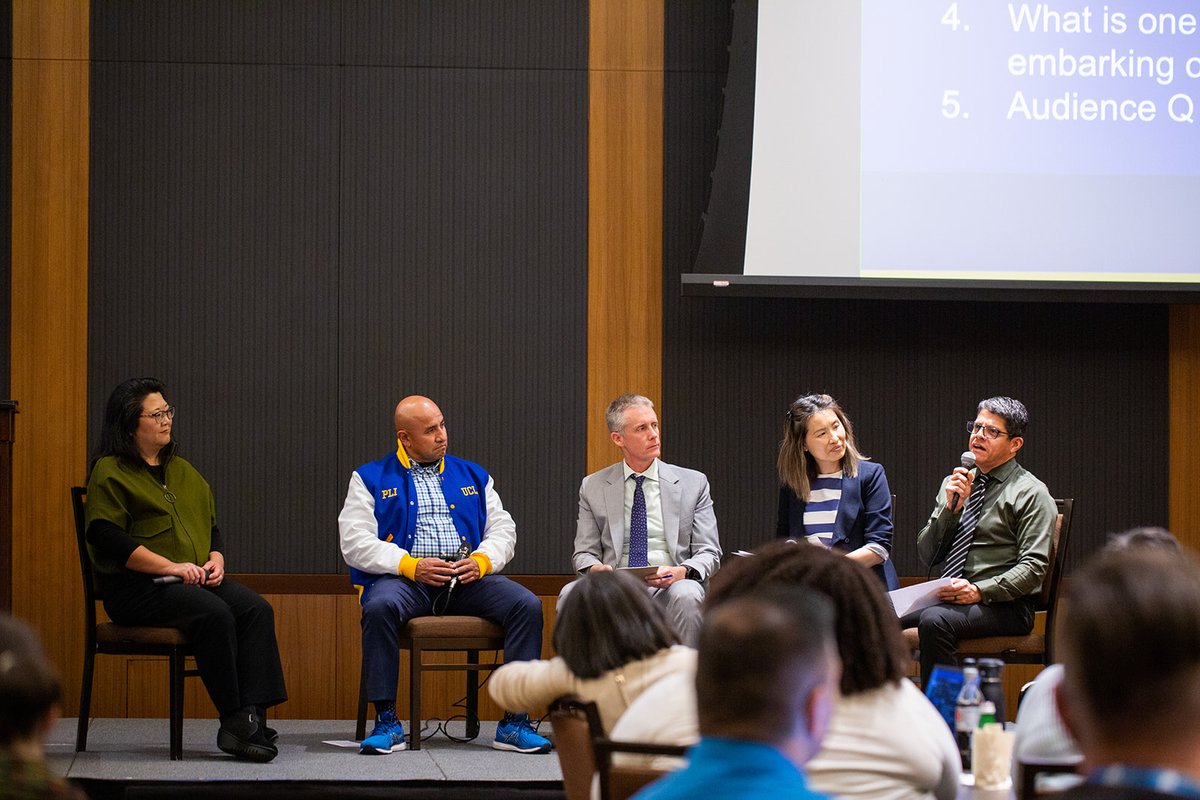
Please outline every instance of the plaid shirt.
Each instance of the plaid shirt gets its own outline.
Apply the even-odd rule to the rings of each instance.
[[[427,467],[414,462],[412,466],[412,474],[417,494],[418,508],[415,537],[410,554],[415,558],[434,557],[452,561],[460,546],[461,538],[455,526],[442,490],[442,478],[438,470],[440,463]]]

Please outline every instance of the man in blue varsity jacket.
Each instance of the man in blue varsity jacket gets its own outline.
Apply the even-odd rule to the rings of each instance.
[[[406,749],[404,730],[394,711],[399,669],[399,634],[411,618],[443,613],[482,616],[505,629],[505,661],[535,660],[541,656],[542,612],[540,601],[528,589],[497,574],[512,557],[515,549],[515,524],[501,502],[488,472],[477,464],[447,455],[447,433],[443,414],[429,398],[411,395],[400,402],[395,411],[398,446],[396,452],[360,467],[352,474],[345,503],[339,516],[340,546],[362,605],[363,660],[366,666],[368,699],[377,707],[374,731],[360,744],[362,754],[386,754]],[[549,741],[535,732],[526,713],[507,713],[499,724],[493,748],[528,753],[544,753],[552,749]]]

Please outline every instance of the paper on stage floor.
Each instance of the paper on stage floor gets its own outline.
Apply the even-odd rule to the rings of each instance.
[[[908,614],[939,603],[937,592],[943,587],[947,586],[952,582],[952,578],[940,578],[887,592],[899,618]]]

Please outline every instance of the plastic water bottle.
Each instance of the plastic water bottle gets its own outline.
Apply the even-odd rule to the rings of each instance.
[[[997,709],[994,703],[990,700],[985,699],[979,706],[979,721],[976,729],[982,728],[989,724],[997,722]]]
[[[995,712],[995,722],[1005,723],[1005,709],[1006,709],[1002,679],[1003,661],[999,659],[989,658],[983,658],[978,661],[978,668],[980,675],[981,691],[985,699],[990,701],[994,704]]]
[[[964,772],[969,772],[971,768],[972,737],[979,724],[980,706],[983,700],[977,667],[966,665],[963,669],[963,684],[956,701],[955,718],[956,738]]]

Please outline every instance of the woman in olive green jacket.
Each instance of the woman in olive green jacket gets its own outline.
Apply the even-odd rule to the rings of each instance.
[[[197,469],[176,454],[172,431],[175,408],[164,399],[164,384],[150,377],[129,380],[116,387],[108,399],[100,442],[90,466],[86,508],[86,536],[96,572],[99,592],[109,616],[118,624],[175,627],[187,633],[203,681],[222,720],[216,744],[222,750],[244,760],[267,762],[277,756],[276,733],[265,725],[265,709],[287,699],[270,605],[258,594],[226,577],[222,535],[217,525],[212,491]]]

